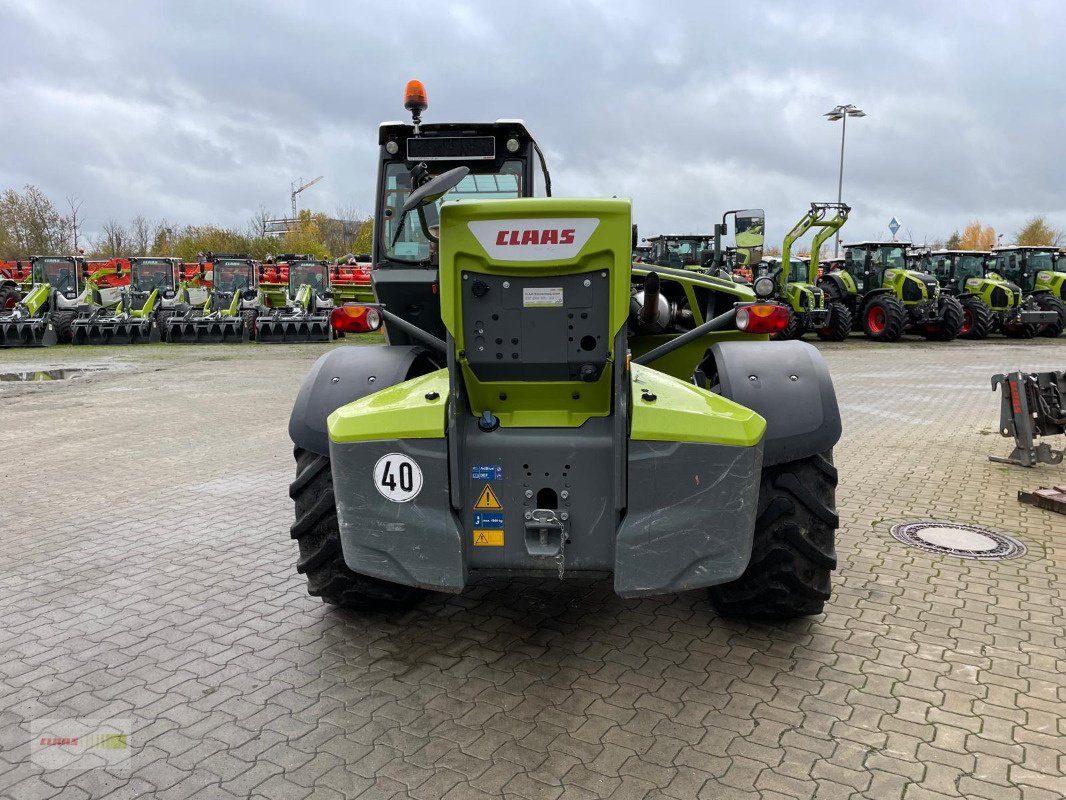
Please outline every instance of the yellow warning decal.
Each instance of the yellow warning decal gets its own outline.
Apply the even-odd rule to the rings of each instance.
[[[503,507],[489,484],[486,484],[483,490],[474,506],[475,510],[502,510]]]
[[[481,530],[475,529],[473,532],[473,542],[474,546],[504,546],[504,530]]]

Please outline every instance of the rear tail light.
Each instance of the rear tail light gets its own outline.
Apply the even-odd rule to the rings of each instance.
[[[381,315],[377,308],[370,306],[349,304],[335,308],[331,313],[331,324],[334,329],[344,332],[359,333],[365,333],[377,330],[381,325]]]
[[[787,326],[789,311],[784,305],[765,303],[757,303],[738,307],[736,314],[736,324],[738,329],[747,333],[760,334],[771,334],[781,331]]]

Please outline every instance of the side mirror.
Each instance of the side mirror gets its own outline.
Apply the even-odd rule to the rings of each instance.
[[[637,224],[632,224],[632,241],[631,250],[635,250],[637,247],[639,242],[638,233],[638,228]]]
[[[162,296],[165,299],[171,299],[176,296],[176,292],[172,289],[168,288],[163,291]]]
[[[435,202],[457,186],[471,171],[466,167],[456,167],[433,178],[413,191],[408,197],[402,209],[404,215],[420,206]]]
[[[745,253],[747,257],[742,257],[741,263],[754,263],[761,260],[763,247],[765,239],[765,212],[761,209],[749,209],[736,212],[735,219],[735,242],[738,254]]]

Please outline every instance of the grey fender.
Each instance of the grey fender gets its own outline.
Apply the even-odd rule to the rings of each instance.
[[[722,395],[758,413],[767,420],[767,428],[764,440],[763,467],[804,458],[831,449],[840,439],[842,428],[837,400],[826,363],[816,347],[801,341],[763,342],[734,341],[715,344],[710,349],[702,369]]]
[[[330,456],[326,419],[334,410],[355,400],[413,377],[416,366],[424,359],[426,351],[422,348],[413,346],[342,346],[331,350],[317,360],[304,380],[294,405],[289,424],[289,435],[295,445],[324,456]]]

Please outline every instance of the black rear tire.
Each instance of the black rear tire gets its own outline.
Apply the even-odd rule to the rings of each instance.
[[[846,340],[851,332],[853,321],[850,310],[842,303],[838,301],[830,301],[827,305],[830,311],[830,317],[828,325],[818,330],[818,336],[823,341],[841,342]]]
[[[57,344],[69,344],[73,342],[73,322],[78,312],[72,311],[61,310],[51,312],[51,321],[57,337]]]
[[[839,521],[835,506],[837,475],[830,452],[766,468],[762,472],[759,501],[751,558],[744,574],[733,582],[709,588],[710,600],[722,616],[769,620],[784,620],[821,613],[831,594],[831,571],[836,568],[835,534]]]
[[[964,316],[962,329],[960,330],[959,337],[964,339],[979,340],[987,337],[993,326],[993,315],[991,310],[981,299],[974,297],[969,297],[961,301]]]
[[[1051,294],[1035,296],[1037,303],[1042,311],[1057,311],[1058,318],[1056,322],[1041,325],[1036,334],[1042,337],[1055,338],[1061,334],[1066,326],[1066,304]]]
[[[290,486],[289,496],[295,501],[295,521],[291,528],[291,537],[297,540],[299,548],[297,571],[306,575],[308,593],[322,599],[325,603],[346,608],[369,611],[391,610],[410,607],[425,595],[425,590],[389,582],[359,574],[349,569],[343,559],[329,458],[296,446],[294,453],[296,464],[296,478]]]
[[[952,341],[959,336],[965,320],[965,314],[961,302],[953,296],[942,296],[939,309],[942,320],[926,335],[928,339],[938,341]]]
[[[16,285],[6,284],[0,287],[0,312],[13,309],[20,299],[20,293]]]
[[[868,301],[862,309],[862,322],[865,335],[872,340],[880,342],[896,342],[901,338],[906,322],[906,310],[902,302],[892,294],[879,294]]]

